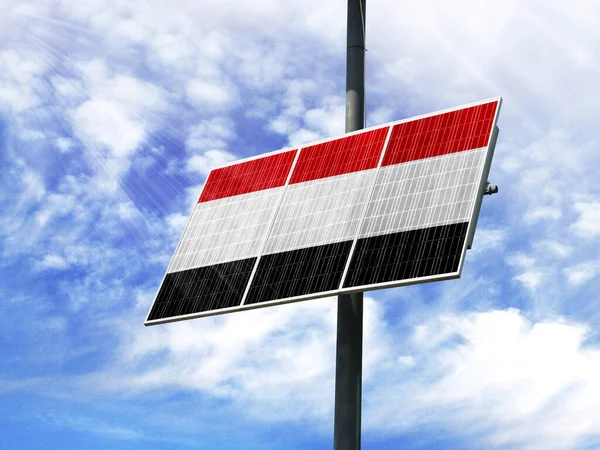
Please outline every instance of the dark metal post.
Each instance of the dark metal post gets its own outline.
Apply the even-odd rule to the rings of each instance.
[[[359,130],[364,128],[365,120],[365,46],[366,20],[366,0],[348,0],[347,31],[347,54],[346,77],[346,112],[345,131],[348,132]]]
[[[338,295],[337,332],[336,367],[334,429],[334,450],[359,450],[361,446],[361,410],[362,388],[362,339],[363,317],[363,293]]]
[[[361,444],[362,361],[363,293],[338,295],[335,400],[334,425],[334,450],[360,450]],[[365,97],[364,82],[365,64],[366,0],[348,0],[347,25],[346,105],[345,131],[349,132],[365,128]]]

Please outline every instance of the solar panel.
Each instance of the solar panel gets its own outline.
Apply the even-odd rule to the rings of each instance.
[[[186,226],[145,323],[149,325],[327,296],[459,277],[467,248],[472,240],[486,183],[498,130],[496,124],[501,103],[501,97],[426,115],[386,124],[292,149],[287,149],[233,163],[211,171]]]

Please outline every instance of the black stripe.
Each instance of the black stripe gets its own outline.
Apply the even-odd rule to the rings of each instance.
[[[167,274],[158,294],[151,311],[148,320],[153,320],[237,306],[241,304],[242,297],[255,264],[256,258],[247,259],[172,273]]]
[[[338,289],[352,244],[352,240],[336,243],[262,256],[246,299],[245,304],[257,303]]]
[[[352,287],[449,273],[457,271],[466,236],[468,222],[407,231],[359,239],[356,245],[343,287]]]

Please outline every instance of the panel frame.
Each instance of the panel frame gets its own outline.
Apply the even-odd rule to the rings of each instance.
[[[286,181],[278,204],[275,210],[260,252],[257,256],[254,268],[242,299],[240,306],[226,308],[152,320],[148,320],[154,304],[153,302],[144,322],[145,326],[155,325],[256,309],[339,295],[370,291],[459,278],[462,272],[467,250],[471,248],[483,197],[487,186],[489,174],[499,131],[497,124],[503,98],[499,96],[475,102],[366,128],[338,136],[326,138],[303,145],[289,147],[233,161],[218,167],[222,168],[266,157],[293,150],[297,152]],[[393,128],[396,125],[484,104],[493,102],[498,102],[492,124],[492,129],[487,143],[485,161],[482,168],[479,188],[475,198],[475,204],[468,225],[465,241],[462,248],[458,268],[456,272],[421,277],[345,288],[341,287],[333,290],[250,304],[244,303],[270,232],[290,181],[297,161],[303,148],[316,145],[338,139],[387,127],[389,128],[377,168],[377,174],[381,167]],[[340,284],[343,285],[360,232],[360,225],[364,221],[367,202],[357,230]],[[171,259],[169,266],[176,254],[186,230],[190,223],[196,204],[193,204],[188,220]],[[158,293],[164,282],[167,275],[166,270],[156,293]],[[369,199],[375,187],[377,177],[375,175]]]

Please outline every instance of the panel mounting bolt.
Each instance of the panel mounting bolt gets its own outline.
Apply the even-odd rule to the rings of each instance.
[[[498,193],[498,186],[496,185],[492,185],[488,182],[484,195],[492,195]]]

